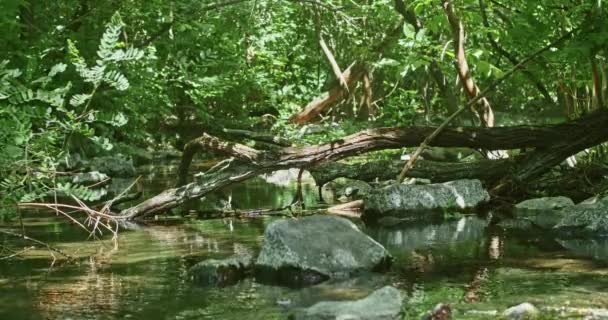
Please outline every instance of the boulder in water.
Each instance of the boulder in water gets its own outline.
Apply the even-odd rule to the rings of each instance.
[[[99,171],[92,171],[90,172],[80,173],[76,174],[72,177],[72,181],[74,184],[87,185],[98,184],[103,182],[107,182],[102,184],[105,184],[109,183],[109,178],[106,174],[98,172]]]
[[[391,257],[385,248],[377,242],[359,230],[355,224],[344,218],[332,216],[317,215],[300,219],[291,219],[276,221],[270,224],[265,231],[262,249],[256,261],[256,269],[259,280],[270,282],[277,282],[291,286],[302,286],[318,283],[331,278],[346,278],[358,272],[379,270],[388,265]]]
[[[332,320],[336,319],[361,320],[395,320],[401,318],[400,314],[403,300],[399,291],[395,288],[390,286],[386,286],[374,292],[370,295],[362,299],[353,301],[332,301],[320,302],[308,308],[296,312],[293,319],[298,320]]]
[[[233,284],[244,278],[248,270],[253,266],[253,258],[250,254],[244,253],[220,260],[212,259],[207,259],[195,265],[191,270],[192,277],[195,283],[204,286],[219,286],[221,287]]]
[[[422,185],[394,185],[379,189],[375,189],[364,199],[365,203],[365,207],[364,218],[370,218],[376,220],[384,216],[393,216],[415,220],[429,218],[429,211],[454,210],[464,210],[474,208],[490,200],[490,196],[484,188],[479,180],[473,180],[465,179],[445,183]]]
[[[514,212],[515,219],[528,221],[532,224],[542,229],[551,229],[556,225],[564,218],[566,211],[562,209],[574,206],[574,202],[569,198],[559,196],[561,197],[546,197],[526,200],[515,205]]]
[[[605,213],[608,212],[608,197],[607,197],[593,201],[585,201],[574,206],[561,209],[561,214],[564,216],[554,228],[560,230],[567,230],[575,232],[581,235],[586,235],[599,236],[608,234],[608,215]]]

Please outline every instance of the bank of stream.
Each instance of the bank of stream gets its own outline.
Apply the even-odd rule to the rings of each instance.
[[[406,298],[404,313],[405,319],[416,319],[439,303],[450,303],[455,319],[485,319],[498,317],[507,307],[524,302],[535,304],[549,318],[560,316],[581,318],[592,310],[608,307],[608,239],[580,240],[562,240],[540,234],[510,233],[495,227],[488,227],[485,219],[474,215],[451,217],[440,223],[415,225],[408,224],[391,227],[369,227],[355,220],[362,230],[387,248],[395,258],[391,272],[340,281],[331,281],[310,287],[296,289],[261,284],[250,278],[224,288],[201,287],[194,284],[188,271],[195,263],[208,258],[222,258],[244,251],[259,252],[265,227],[279,217],[201,219],[194,216],[182,219],[158,220],[143,226],[121,230],[117,251],[110,240],[90,241],[84,231],[60,218],[48,213],[25,212],[23,221],[28,235],[83,258],[74,263],[58,261],[52,266],[48,251],[32,248],[16,259],[0,260],[0,319],[285,319],[296,308],[309,306],[319,301],[361,298],[375,290],[389,284],[401,290]],[[242,208],[276,208],[290,203],[296,187],[284,177],[273,183],[257,178],[236,186],[226,193],[232,204]],[[174,183],[174,171],[153,167],[142,181],[144,194],[148,196]],[[316,188],[310,179],[304,182],[304,199],[309,208],[318,206]],[[226,199],[206,199],[195,211],[217,208],[217,203],[226,203]],[[19,223],[3,223],[0,228],[20,231]],[[0,238],[0,245],[4,246],[15,239]]]

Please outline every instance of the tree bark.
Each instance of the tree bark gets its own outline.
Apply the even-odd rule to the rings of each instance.
[[[414,127],[410,128],[380,128],[367,130],[325,144],[303,147],[289,147],[274,151],[261,151],[236,143],[228,142],[206,134],[188,143],[180,169],[180,174],[187,172],[196,151],[207,150],[233,157],[221,162],[200,176],[195,181],[180,187],[167,190],[158,195],[122,212],[128,218],[132,219],[144,217],[176,207],[191,199],[196,199],[234,183],[246,180],[257,175],[287,168],[311,168],[329,162],[372,151],[416,146],[436,129],[427,127]],[[439,147],[460,147],[479,148],[491,150],[506,149],[535,148],[535,150],[506,162],[508,169],[502,169],[502,186],[511,181],[520,182],[539,176],[568,157],[584,149],[608,140],[608,111],[602,110],[573,122],[542,127],[532,126],[485,128],[458,127],[446,128],[429,144]],[[477,166],[481,175],[488,170],[486,166],[493,166],[500,161],[471,164],[464,171]]]
[[[443,0],[443,6],[445,11],[453,34],[454,42],[454,51],[456,58],[456,66],[459,78],[466,92],[470,99],[474,99],[479,93],[479,89],[472,78],[466,57],[464,45],[465,37],[463,25],[455,13],[450,0]],[[474,110],[478,117],[484,127],[494,127],[494,117],[493,112],[488,100],[484,96],[479,102]]]
[[[443,162],[424,160],[420,160],[414,168],[407,173],[407,177],[414,178],[423,178],[431,180],[433,182],[443,182],[461,179],[479,179],[486,182],[496,181],[509,173],[510,168],[514,162],[509,160],[504,159],[502,160],[483,160],[471,162]],[[402,161],[388,160],[380,160],[371,162],[352,164],[348,164],[337,162],[329,163],[313,168],[309,170],[317,185],[322,186],[338,178],[346,178],[363,181],[372,182],[376,180],[383,181],[395,179],[399,174],[403,165]]]

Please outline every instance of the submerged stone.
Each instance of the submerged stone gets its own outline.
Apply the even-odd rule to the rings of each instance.
[[[411,219],[429,219],[428,211],[455,210],[461,210],[472,209],[490,200],[490,196],[484,188],[479,180],[471,180],[465,179],[444,183],[424,185],[394,185],[379,189],[374,190],[364,199],[365,203],[364,217],[375,220],[384,216],[393,216]]]
[[[561,210],[562,209],[574,206],[574,202],[569,198],[559,196],[561,197],[546,197],[526,200],[515,205],[513,212],[515,221],[507,222],[503,223],[503,226],[517,227],[514,229],[529,229],[532,225],[543,229],[550,229],[557,225],[565,216],[565,211]]]
[[[233,284],[237,282],[246,276],[248,270],[250,270],[253,264],[253,258],[250,254],[244,253],[224,259],[217,260],[215,259],[207,259],[195,265],[191,270],[193,281],[197,284],[205,286],[225,286]]]
[[[391,257],[385,248],[377,242],[359,230],[356,225],[347,219],[333,216],[318,215],[299,219],[292,219],[276,221],[269,225],[265,231],[262,249],[256,261],[256,269],[258,278],[263,281],[270,282],[277,282],[291,286],[300,286],[318,283],[331,278],[346,278],[358,272],[379,270],[388,265]]]
[[[337,319],[360,320],[393,320],[400,319],[400,314],[403,300],[399,291],[395,288],[390,286],[386,286],[374,292],[368,296],[362,299],[353,301],[332,301],[320,302],[308,308],[296,312],[292,319],[299,320],[333,320]]]

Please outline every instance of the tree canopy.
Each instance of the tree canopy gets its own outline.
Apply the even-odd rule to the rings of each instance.
[[[392,126],[437,125],[497,81],[502,81],[454,123],[490,127],[523,123],[542,124],[568,121],[604,107],[608,88],[608,28],[604,1],[543,0],[539,1],[452,0],[379,0],[357,1],[273,0],[161,1],[157,0],[107,1],[71,0],[48,2],[9,0],[0,2],[0,44],[4,53],[0,67],[0,189],[5,205],[39,198],[50,190],[77,189],[56,179],[66,173],[75,156],[90,157],[134,147],[154,149],[183,149],[187,142],[205,133],[225,136],[225,128],[273,133],[299,145],[326,142],[368,128]],[[531,56],[537,50],[547,47],[542,54]]]

